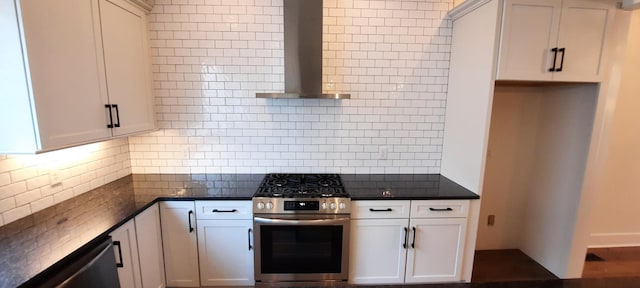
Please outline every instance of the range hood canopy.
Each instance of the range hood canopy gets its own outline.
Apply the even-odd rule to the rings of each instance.
[[[314,98],[337,99],[349,99],[351,94],[322,94],[322,54],[323,4],[322,0],[284,0],[284,47],[285,93],[256,93],[256,97],[261,98]]]

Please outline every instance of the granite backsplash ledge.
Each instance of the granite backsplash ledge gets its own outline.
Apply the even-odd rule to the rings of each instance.
[[[16,287],[47,268],[96,237],[104,233],[127,216],[136,209],[132,184],[131,175],[115,181],[8,224],[0,228],[0,287]]]

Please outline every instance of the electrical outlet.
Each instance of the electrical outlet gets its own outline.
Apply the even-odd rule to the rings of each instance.
[[[388,158],[388,147],[384,146],[381,146],[379,152],[379,160],[387,160]]]
[[[181,150],[182,154],[182,158],[184,159],[188,159],[190,158],[189,151],[189,146],[185,145],[183,145]]]
[[[60,175],[60,171],[56,169],[53,169],[49,171],[50,182],[50,186],[55,186],[61,184],[62,182]]]

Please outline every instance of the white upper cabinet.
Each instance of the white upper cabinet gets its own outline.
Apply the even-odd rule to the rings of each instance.
[[[526,79],[530,80],[551,81],[553,74],[549,70],[553,61],[553,55],[551,51],[556,45],[562,0],[518,0],[518,1],[505,1],[502,29],[502,37],[500,52],[498,79],[522,80]]]
[[[548,81],[583,82],[596,82],[600,81],[602,71],[601,66],[605,36],[613,17],[614,6],[605,2],[582,0],[506,0],[504,3],[497,80]]]
[[[579,0],[563,0],[562,20],[559,32],[558,45],[559,49],[565,49],[561,56],[564,56],[564,64],[560,73],[554,73],[554,80],[561,81],[574,81],[597,82],[601,81],[603,58],[603,51],[605,40],[605,36],[613,18],[614,12],[613,6],[607,3]]]
[[[126,135],[142,131],[154,129],[155,125],[151,84],[146,17],[143,11],[124,0],[100,0],[100,11],[103,43],[109,101],[113,108],[114,125],[119,125],[113,129],[114,136]]]
[[[0,6],[0,102],[0,121],[6,124],[0,130],[0,154],[40,152],[109,139],[116,136],[152,130],[155,126],[152,103],[149,58],[144,12],[138,7],[125,2],[109,2],[102,0],[37,1],[33,0],[4,1]],[[117,111],[111,104],[118,104],[121,124],[117,122]],[[120,124],[120,128],[108,128],[115,124]]]

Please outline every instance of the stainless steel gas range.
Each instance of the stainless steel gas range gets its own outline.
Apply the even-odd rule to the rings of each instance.
[[[347,281],[348,277],[350,216],[351,205],[349,196],[345,191],[339,175],[335,174],[267,174],[253,199],[255,242],[255,282],[302,282]]]

